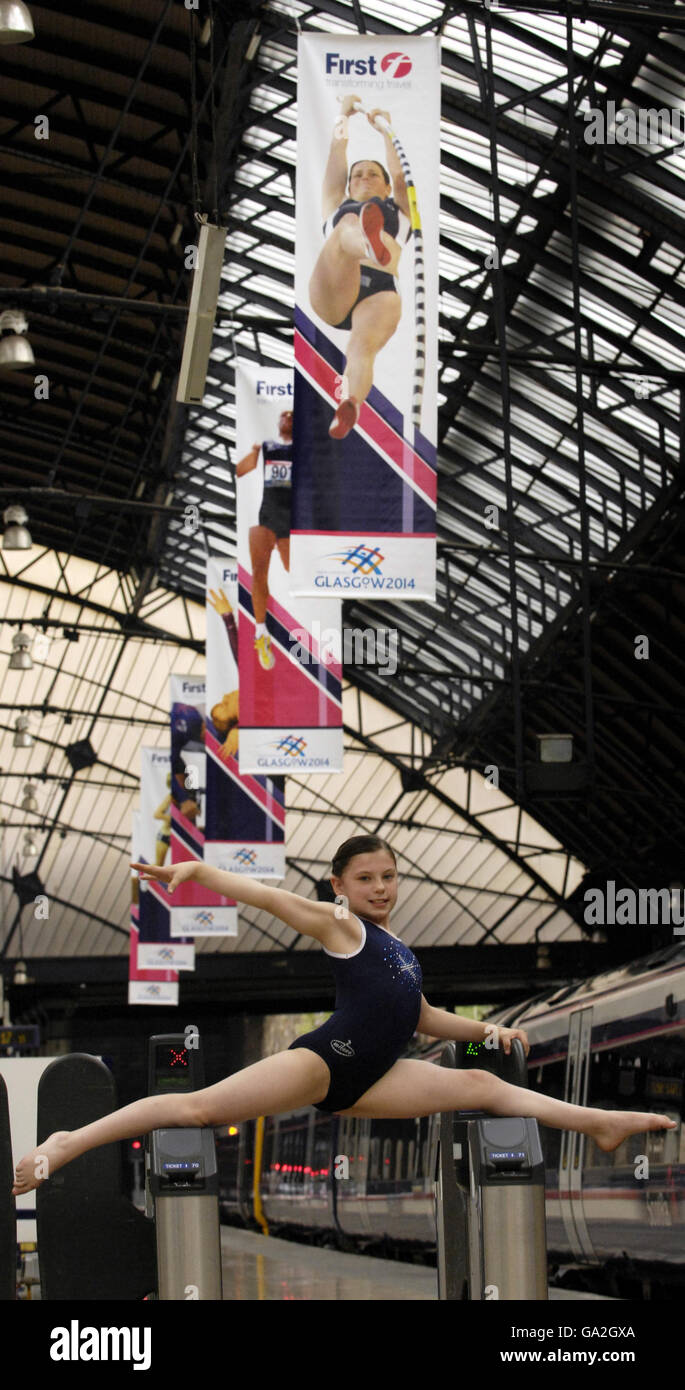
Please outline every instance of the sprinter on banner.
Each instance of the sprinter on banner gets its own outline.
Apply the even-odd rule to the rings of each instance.
[[[324,628],[340,633],[341,606],[319,598],[292,598],[290,574],[290,522],[293,373],[288,369],[238,362],[236,366],[236,468],[239,608],[238,633],[240,680],[239,762],[241,779],[251,773],[278,781],[280,774],[341,771],[343,754],[341,641],[336,650],[322,648],[317,634]],[[276,793],[269,796],[270,814],[281,814]]]
[[[435,598],[437,393],[440,101],[439,43],[434,37],[403,37],[401,51],[390,40],[367,35],[306,35],[300,37],[298,48],[298,129],[293,486],[291,533],[291,590],[294,594],[386,600]]]
[[[254,647],[263,670],[271,670],[275,663],[270,636],[266,627],[267,606],[269,597],[268,576],[270,561],[275,548],[278,552],[285,571],[289,572],[290,563],[289,556],[291,513],[292,443],[292,409],[280,413],[277,440],[257,441],[236,465],[236,477],[241,478],[255,469],[261,455],[263,466],[262,472],[263,494],[257,523],[249,528],[249,541],[252,575],[252,603],[255,622]]]

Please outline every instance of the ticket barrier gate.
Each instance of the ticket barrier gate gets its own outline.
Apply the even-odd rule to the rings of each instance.
[[[83,1154],[58,1171],[36,1190],[36,1216],[41,1298],[46,1301],[91,1301],[142,1300],[156,1288],[155,1247],[153,1226],[122,1192],[121,1150],[117,1144],[108,1144]],[[55,1058],[43,1072],[37,1088],[37,1139],[39,1144],[57,1129],[75,1130],[117,1109],[116,1087],[111,1071],[97,1056],[77,1053]]]
[[[545,1212],[545,1167],[536,1119],[494,1116],[481,1112],[450,1112],[441,1114],[436,1180],[436,1211],[438,1262],[438,1297],[442,1300],[546,1300],[548,1296]],[[471,1066],[494,1071],[512,1084],[527,1087],[527,1066],[521,1040],[514,1039],[509,1057],[500,1049],[487,1050],[481,1045],[450,1043],[444,1049],[440,1065],[463,1069]]]
[[[148,1137],[146,1152],[146,1212],[154,1216],[157,1246],[158,1296],[159,1300],[223,1300],[222,1284],[218,1171],[214,1133],[212,1129],[172,1127],[153,1131]],[[190,1029],[188,1034],[157,1035],[151,1038],[149,1048],[149,1094],[179,1094],[200,1089],[204,1084],[203,1057],[199,1033]]]

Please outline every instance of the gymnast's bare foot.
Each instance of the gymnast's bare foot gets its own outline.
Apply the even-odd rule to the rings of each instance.
[[[677,1123],[665,1115],[648,1112],[601,1111],[601,1120],[592,1131],[592,1136],[599,1149],[608,1152],[615,1150],[623,1140],[633,1134],[677,1128]]]
[[[11,1193],[16,1196],[22,1195],[36,1188],[69,1160],[71,1156],[68,1150],[69,1131],[56,1131],[50,1135],[44,1143],[37,1146],[19,1161],[15,1169],[15,1181]]]

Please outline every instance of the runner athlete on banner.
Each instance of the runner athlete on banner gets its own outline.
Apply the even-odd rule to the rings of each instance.
[[[251,597],[256,628],[254,645],[261,667],[265,670],[271,670],[276,662],[271,649],[271,639],[266,627],[267,607],[269,597],[268,572],[273,549],[277,548],[285,570],[289,571],[292,459],[292,411],[283,411],[279,419],[280,441],[270,440],[254,444],[251,450],[237,463],[235,475],[239,478],[256,468],[260,452],[263,460],[264,490],[257,525],[250,527],[249,542],[252,572]]]
[[[391,139],[389,113],[377,108],[367,113],[367,121],[384,136],[386,166],[373,159],[356,160],[347,174],[348,117],[359,113],[360,97],[353,95],[342,98],[342,114],[335,126],[323,181],[322,204],[325,242],[310,280],[310,300],[315,313],[333,328],[350,331],[342,387],[342,398],[328,430],[333,439],[345,439],[357,422],[361,408],[372,387],[375,357],[391,338],[399,324],[402,308],[397,275],[402,248],[411,234],[410,207],[404,173]]]

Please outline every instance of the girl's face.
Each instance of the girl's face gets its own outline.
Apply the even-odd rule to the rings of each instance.
[[[379,850],[368,853],[355,855],[348,863],[341,876],[330,878],[336,896],[344,895],[348,900],[351,911],[381,925],[385,924],[397,900],[398,888],[397,871],[393,858],[387,850]]]
[[[390,188],[379,165],[373,161],[362,160],[354,164],[349,180],[349,192],[352,199],[358,202],[364,202],[375,196],[384,199],[389,196]]]

